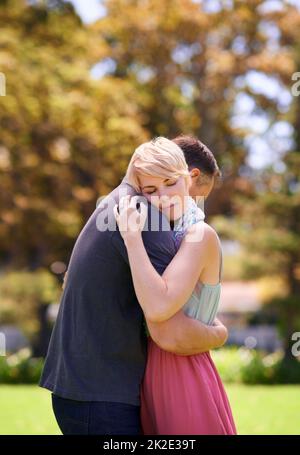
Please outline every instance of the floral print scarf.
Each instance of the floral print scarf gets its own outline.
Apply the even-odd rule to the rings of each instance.
[[[175,242],[178,249],[184,236],[187,230],[191,225],[197,223],[195,222],[204,221],[205,215],[201,208],[196,204],[195,200],[191,197],[189,197],[188,202],[187,208],[183,215],[179,219],[175,221],[174,226],[173,233]]]

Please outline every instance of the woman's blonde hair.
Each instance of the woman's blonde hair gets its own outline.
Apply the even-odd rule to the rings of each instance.
[[[141,144],[134,152],[128,166],[125,177],[129,184],[133,186],[136,191],[140,192],[140,185],[138,179],[138,175],[141,174],[154,177],[160,177],[165,179],[176,178],[182,175],[189,178],[189,170],[183,152],[180,147],[170,140],[164,137],[158,137],[148,142]]]

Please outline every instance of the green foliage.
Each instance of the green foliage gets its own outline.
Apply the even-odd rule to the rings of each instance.
[[[40,324],[39,311],[42,306],[46,306],[52,303],[56,303],[59,298],[61,291],[60,286],[55,276],[46,270],[41,269],[34,272],[21,271],[19,272],[9,272],[0,276],[0,298],[1,302],[0,311],[0,324],[7,324],[12,323],[20,326],[32,340],[36,337],[40,329]]]
[[[0,71],[4,73],[7,81],[6,96],[0,97],[0,204],[1,208],[0,239],[1,257],[14,265],[33,269],[43,266],[47,267],[56,260],[67,260],[78,232],[95,207],[97,199],[118,184],[125,171],[130,156],[136,145],[148,139],[148,135],[141,125],[140,113],[136,103],[138,95],[130,81],[107,77],[97,81],[91,78],[90,71],[94,64],[107,57],[110,50],[103,38],[96,30],[83,24],[70,4],[63,2],[30,2],[23,0],[9,0],[0,5],[1,34],[0,39]]]
[[[201,3],[190,0],[163,1],[151,0],[144,2],[121,0],[105,0],[106,15],[94,24],[86,25],[80,19],[70,3],[59,1],[30,2],[23,0],[7,0],[0,3],[0,70],[7,78],[6,96],[0,97],[0,251],[2,259],[14,266],[35,268],[48,266],[56,260],[67,261],[78,232],[92,211],[99,196],[104,195],[120,182],[135,146],[154,136],[162,134],[172,137],[182,132],[195,134],[212,148],[224,172],[224,185],[208,200],[207,213],[236,213],[231,199],[238,186],[247,186],[247,179],[237,178],[238,172],[246,157],[245,129],[233,126],[231,110],[240,91],[252,97],[258,110],[265,110],[272,122],[282,118],[282,113],[274,100],[236,82],[251,70],[278,77],[290,89],[290,75],[296,67],[291,47],[298,40],[299,27],[286,26],[289,20],[296,24],[299,18],[298,10],[287,4],[273,17],[262,11],[263,0],[251,2],[233,2],[232,8],[225,6],[215,13],[207,12]],[[271,50],[266,45],[268,34],[263,26],[267,22],[281,30],[282,46]],[[99,63],[105,65],[109,61],[111,66],[104,76],[92,77],[91,70]],[[287,239],[288,248],[294,244],[294,238]]]
[[[229,347],[227,348],[222,348],[211,352],[212,357],[216,365],[218,371],[223,381],[229,383],[241,383],[241,367],[243,364],[246,351],[235,347]]]
[[[276,366],[275,376],[276,378],[276,382],[279,384],[299,384],[300,382],[300,362],[292,358],[286,358]]]
[[[43,358],[35,358],[31,357],[31,353],[29,349],[22,349],[17,354],[11,355],[6,358],[4,357],[0,357],[0,383],[5,384],[35,384],[39,381],[41,374],[44,362]]]
[[[223,381],[229,383],[260,384],[300,384],[300,361],[295,358],[291,358],[288,362],[284,357],[283,352],[279,351],[271,354],[267,354],[257,350],[251,350],[244,348],[229,347],[218,350],[212,352],[212,356],[218,370]]]
[[[295,328],[300,327],[300,313],[299,308],[300,306],[299,295],[290,295],[283,297],[279,297],[272,299],[268,306],[277,314],[279,322],[279,330],[282,336],[291,330],[294,326]],[[290,344],[289,342],[287,348]]]
[[[227,220],[221,217],[217,219],[215,225],[220,234],[239,241],[243,249],[245,261],[241,262],[242,268],[241,275],[245,278],[260,278],[264,276],[274,277],[281,276],[284,284],[285,295],[272,296],[270,304],[279,316],[280,326],[284,341],[286,358],[289,356],[291,335],[297,330],[300,319],[300,275],[299,271],[300,257],[300,188],[299,183],[300,153],[296,151],[288,153],[282,160],[285,166],[285,171],[276,172],[272,169],[267,169],[252,182],[261,189],[255,193],[237,193],[235,200],[236,212],[240,215],[235,219]]]
[[[278,379],[276,375],[277,366],[281,363],[283,354],[279,353],[264,355],[258,351],[253,351],[250,353],[248,353],[248,357],[243,365],[241,369],[241,382],[248,384],[273,384],[278,382]]]
[[[229,347],[217,350],[212,352],[212,356],[222,380],[226,383],[246,384],[250,385],[261,384],[300,384],[300,362],[293,358],[288,361],[283,358],[283,353],[279,351],[271,354],[244,348]],[[0,357],[0,383],[14,384],[27,383],[38,383],[42,371],[44,360],[41,358],[33,358],[29,349],[23,349],[17,353],[6,357]]]

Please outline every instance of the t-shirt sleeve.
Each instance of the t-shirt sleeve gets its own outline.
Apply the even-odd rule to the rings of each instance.
[[[150,204],[148,204],[148,215],[142,235],[144,245],[150,260],[153,266],[158,273],[162,275],[164,271],[176,253],[176,248],[174,238],[168,221],[163,214]],[[129,266],[129,261],[126,247],[117,226],[116,231],[112,233],[112,243]]]

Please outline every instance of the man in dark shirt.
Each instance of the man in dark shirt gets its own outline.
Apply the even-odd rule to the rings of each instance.
[[[135,295],[126,248],[115,223],[113,207],[124,194],[137,195],[135,191],[124,179],[121,184],[100,203],[82,230],[75,244],[68,267],[68,277],[62,297],[58,314],[51,338],[44,368],[39,385],[52,391],[52,402],[55,415],[61,430],[64,434],[140,434],[140,398],[139,391],[145,368],[147,353],[147,339],[145,331],[143,313]],[[151,323],[149,327],[152,338],[162,348],[180,355],[189,355],[207,351],[222,345],[226,339],[226,329],[220,324],[210,327],[184,315],[183,311],[180,311],[169,320],[158,324]],[[142,235],[146,250],[155,268],[161,275],[176,253],[176,248],[168,222],[162,214],[149,205],[147,223]],[[153,230],[153,220],[157,228]]]

